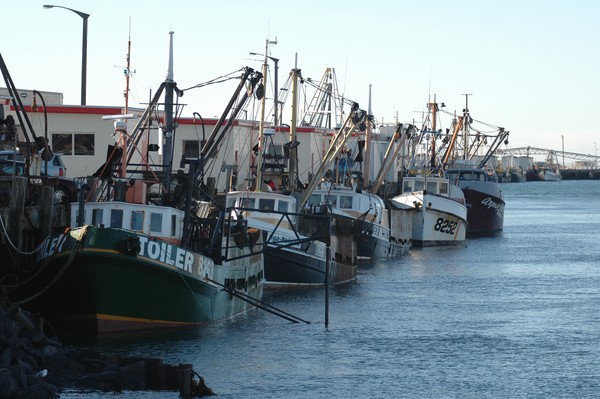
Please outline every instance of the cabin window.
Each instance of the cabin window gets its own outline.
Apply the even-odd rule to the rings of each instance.
[[[112,211],[111,209],[111,214],[110,227],[113,228],[120,228],[122,227],[123,219],[123,210],[119,209],[113,209]]]
[[[427,191],[431,193],[435,193],[437,192],[436,189],[437,182],[433,181],[428,181],[427,184]]]
[[[176,236],[177,228],[177,219],[176,215],[171,215],[171,236]]]
[[[311,194],[309,203],[313,205],[317,205],[321,203],[321,196],[318,194]]]
[[[439,185],[439,193],[443,195],[447,195],[448,193],[448,183],[446,182],[440,182]]]
[[[424,187],[425,187],[424,183],[425,182],[421,180],[417,180],[413,183],[415,183],[414,187],[414,191],[423,191]]]
[[[289,205],[288,201],[285,201],[281,200],[279,201],[278,202],[278,206],[277,210],[280,212],[288,212]]]
[[[455,182],[458,178],[458,173],[447,173],[447,177],[450,181]]]
[[[414,191],[412,190],[413,186],[413,182],[411,181],[404,181],[403,186],[403,192],[406,193]]]
[[[275,209],[275,200],[273,199],[259,199],[259,209],[265,211],[271,211]]]
[[[162,231],[162,222],[163,224],[162,214],[155,213],[151,213],[150,216],[150,232],[153,233],[161,233]]]
[[[460,180],[471,181],[473,180],[473,175],[472,173],[468,173],[462,172],[460,176]]]
[[[352,209],[353,205],[353,197],[351,196],[341,195],[340,198],[340,208],[343,209]]]
[[[242,198],[240,202],[240,207],[243,208],[256,209],[256,207],[255,198]]]
[[[144,212],[145,211],[132,211],[131,214],[131,228],[132,230],[141,231],[143,230]]]
[[[337,196],[329,195],[327,195],[325,199],[325,203],[334,207],[337,207]]]
[[[92,212],[92,223],[90,223],[94,226],[99,226],[103,224],[103,209],[93,209]]]
[[[475,173],[475,179],[473,180],[480,181],[486,181],[486,177],[485,174],[481,173],[477,173],[476,175]]]

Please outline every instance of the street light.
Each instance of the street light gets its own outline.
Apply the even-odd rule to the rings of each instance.
[[[65,9],[73,12],[80,16],[83,20],[83,28],[82,51],[82,62],[81,85],[81,105],[86,105],[86,81],[87,59],[87,41],[88,19],[90,15],[73,9],[61,6],[55,5],[43,5],[43,9],[60,8]]]
[[[279,59],[271,56],[265,56],[274,62],[274,67],[275,71],[274,76],[274,126],[278,127],[279,123],[278,100],[278,63]],[[251,52],[248,54],[253,55],[264,56],[266,55],[259,53]],[[274,42],[269,42],[272,43]]]

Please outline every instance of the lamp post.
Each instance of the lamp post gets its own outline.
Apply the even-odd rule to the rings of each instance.
[[[56,5],[43,5],[43,8],[47,9],[54,8],[60,8],[68,10],[73,12],[80,16],[83,20],[83,27],[82,50],[82,62],[81,85],[81,105],[86,105],[86,90],[87,50],[87,41],[88,21],[88,17],[91,15],[70,8]]]
[[[271,56],[265,56],[274,62],[274,67],[275,71],[274,76],[274,126],[278,127],[279,123],[278,90],[278,63],[279,59]],[[253,55],[264,56],[266,55],[259,53],[251,52],[248,54]],[[277,42],[269,42],[273,44]]]

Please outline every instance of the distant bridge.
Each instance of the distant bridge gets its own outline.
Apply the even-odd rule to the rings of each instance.
[[[526,146],[528,147],[523,147],[504,149],[497,149],[495,153],[499,156],[511,156],[519,157],[535,155],[544,155],[553,158],[566,158],[572,160],[576,160],[594,162],[600,162],[600,156],[598,156],[587,154],[583,154],[540,148]]]

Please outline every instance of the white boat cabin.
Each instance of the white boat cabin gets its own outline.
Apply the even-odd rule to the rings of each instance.
[[[333,209],[350,215],[353,217],[358,217],[363,214],[373,215],[377,220],[370,219],[377,223],[381,223],[382,217],[386,213],[384,201],[379,197],[373,194],[366,192],[357,192],[353,189],[349,187],[340,187],[321,184],[320,188],[313,191],[306,206],[307,208],[314,207],[326,204]]]
[[[404,177],[402,180],[402,193],[411,194],[409,193],[420,192],[426,190],[427,193],[449,197],[449,183],[448,179],[436,177],[429,177],[417,176],[415,177]]]
[[[478,181],[482,182],[489,181],[496,181],[483,169],[467,169],[463,170],[457,169],[453,169],[447,171],[446,175],[450,181],[454,182],[465,181]]]
[[[136,204],[116,201],[106,202],[89,202],[85,204],[84,209],[83,221],[78,224],[79,214],[79,203],[71,203],[71,228],[80,225],[91,225],[99,227],[119,228],[141,233],[151,236],[158,237],[172,241],[182,238],[184,212],[175,208],[151,205]]]
[[[241,208],[241,211],[250,215],[252,210],[260,211],[260,217],[270,217],[276,219],[280,219],[283,213],[296,213],[296,199],[291,196],[274,192],[240,191],[235,191],[227,193],[227,207]],[[293,222],[294,220],[293,216],[290,215]],[[235,214],[231,216],[235,219]],[[274,211],[272,213],[268,211]]]

